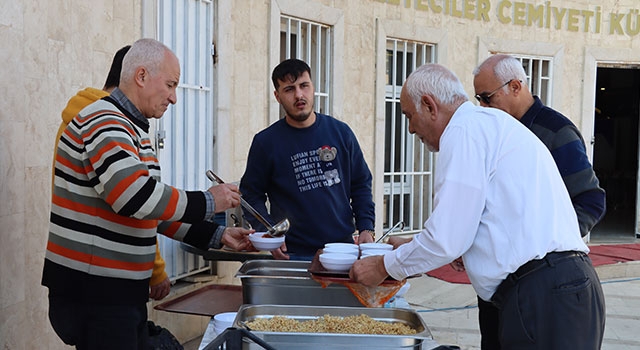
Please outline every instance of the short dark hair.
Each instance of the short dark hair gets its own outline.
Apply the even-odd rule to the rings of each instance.
[[[305,72],[306,72],[311,76],[311,71],[309,65],[305,62],[301,60],[297,59],[289,59],[282,61],[279,65],[274,68],[272,75],[272,81],[276,91],[279,87],[278,80],[285,81],[285,79],[289,77],[293,82]]]
[[[120,75],[122,68],[122,62],[125,55],[131,47],[131,45],[127,45],[118,50],[114,56],[111,66],[110,70],[106,79],[103,89],[109,89],[114,88],[118,86],[120,82]]]

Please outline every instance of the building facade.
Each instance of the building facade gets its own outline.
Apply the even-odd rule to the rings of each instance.
[[[11,349],[65,349],[48,324],[46,289],[39,285],[47,235],[53,140],[60,121],[60,113],[69,98],[85,86],[102,87],[114,51],[142,37],[155,37],[170,46],[180,58],[182,73],[178,101],[154,127],[165,180],[183,187],[204,189],[210,185],[203,172],[210,167],[228,181],[237,181],[242,176],[252,136],[282,116],[273,94],[270,72],[285,57],[299,57],[311,64],[316,91],[316,109],[348,123],[356,133],[374,177],[374,198],[376,202],[376,230],[380,232],[401,220],[407,224],[407,232],[417,232],[431,211],[432,175],[437,169],[437,155],[430,154],[408,133],[398,102],[401,83],[414,68],[429,61],[444,64],[456,73],[472,97],[472,69],[493,53],[508,53],[520,58],[528,73],[529,84],[545,103],[569,117],[580,129],[600,180],[608,193],[609,214],[619,214],[632,236],[637,226],[638,143],[640,48],[640,6],[636,0],[353,0],[217,0],[51,1],[34,3],[23,0],[0,4],[0,73],[4,82],[0,88],[0,237],[4,238],[0,248],[0,347]],[[206,267],[200,259],[181,255],[180,247],[165,241],[162,248],[175,279]],[[232,283],[237,263],[217,268],[222,282]]]

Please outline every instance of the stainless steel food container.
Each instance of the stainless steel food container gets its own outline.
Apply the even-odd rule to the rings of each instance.
[[[277,315],[284,316],[302,321],[313,319],[326,315],[345,317],[365,314],[377,321],[403,323],[415,329],[418,334],[408,335],[382,335],[360,334],[266,332],[260,331],[250,331],[255,335],[273,347],[279,350],[290,349],[301,349],[308,350],[341,349],[345,350],[358,349],[430,349],[437,345],[433,340],[432,335],[420,316],[414,310],[390,308],[343,307],[335,306],[312,306],[296,305],[292,306],[274,305],[242,305],[237,314],[233,326],[237,328],[242,328],[242,322],[248,322],[260,318],[270,318]],[[242,349],[263,349],[258,345],[245,338]]]
[[[338,283],[333,283],[324,288],[317,282],[313,280],[308,270],[311,262],[301,261],[273,260],[249,260],[242,265],[235,276],[241,279],[244,304],[306,305],[329,306],[363,306],[348,288]]]

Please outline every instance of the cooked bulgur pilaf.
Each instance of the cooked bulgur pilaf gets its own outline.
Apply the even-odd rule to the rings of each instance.
[[[308,320],[299,320],[282,316],[275,316],[271,318],[258,318],[245,324],[252,330],[275,332],[323,333],[369,334],[394,335],[403,335],[416,334],[416,330],[400,322],[387,322],[377,321],[365,314],[355,316],[349,316],[345,317],[325,315],[316,319]]]

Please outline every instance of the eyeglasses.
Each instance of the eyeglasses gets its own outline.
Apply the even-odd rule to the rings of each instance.
[[[499,87],[487,94],[476,94],[475,97],[479,102],[483,102],[488,105],[491,103],[491,97],[501,89],[506,86],[514,80],[515,79],[511,79]]]

